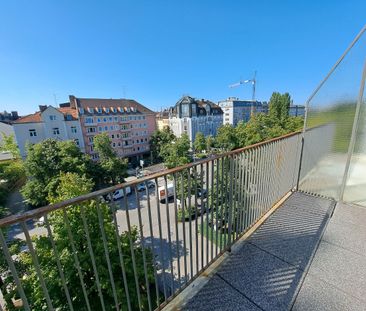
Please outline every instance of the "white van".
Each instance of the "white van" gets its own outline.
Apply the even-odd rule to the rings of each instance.
[[[113,200],[117,200],[122,198],[124,197],[124,193],[123,189],[119,189],[115,191],[114,191],[112,196]],[[132,194],[131,193],[131,189],[130,187],[126,187],[125,189],[124,187],[126,195]]]
[[[174,184],[172,183],[168,183],[170,184],[167,184],[167,194],[166,196],[165,185],[158,188],[159,201],[160,200],[164,204],[167,197],[168,199],[174,197]]]

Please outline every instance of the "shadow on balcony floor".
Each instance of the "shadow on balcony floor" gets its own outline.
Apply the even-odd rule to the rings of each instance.
[[[366,291],[366,229],[360,225],[366,223],[366,209],[346,205],[338,204],[333,217],[329,220],[335,205],[333,201],[297,192],[291,195],[275,213],[271,215],[253,235],[234,250],[218,271],[198,293],[184,305],[183,310],[341,310],[366,310],[366,302],[363,295]]]

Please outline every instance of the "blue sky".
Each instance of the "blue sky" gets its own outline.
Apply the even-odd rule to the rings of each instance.
[[[25,1],[1,1],[0,8],[0,110],[18,110],[21,115],[34,112],[40,104],[54,105],[54,93],[58,102],[67,101],[69,93],[78,97],[133,98],[152,109],[171,106],[184,94],[216,101],[232,96],[251,98],[251,89],[249,85],[235,89],[229,89],[228,85],[241,79],[248,79],[257,69],[257,99],[267,100],[273,91],[290,92],[295,103],[302,103],[366,22],[366,1],[212,1]]]

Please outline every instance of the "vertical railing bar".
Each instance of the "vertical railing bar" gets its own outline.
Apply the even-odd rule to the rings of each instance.
[[[259,193],[258,196],[258,219],[260,219],[262,215],[263,211],[263,206],[262,202],[263,196],[262,197],[263,189],[263,178],[264,166],[262,154],[263,148],[261,145],[258,149],[258,162],[259,162],[258,167],[259,171],[258,184]]]
[[[243,232],[245,231],[247,227],[248,209],[248,198],[247,194],[248,174],[247,155],[247,151],[244,151],[243,154],[243,174],[244,172],[243,181],[243,226],[242,230]]]
[[[202,192],[205,192],[208,196],[209,191],[208,187],[209,181],[209,164],[207,161],[205,164],[205,187],[202,187]],[[206,223],[206,230],[208,236],[209,234],[209,229],[208,225],[209,221],[208,203],[207,201],[207,205],[205,204]],[[209,238],[207,238],[206,241],[206,266],[208,266],[209,262]],[[202,197],[201,200],[202,202]]]
[[[271,149],[269,153],[271,156],[271,195],[270,194],[271,202],[271,206],[273,206],[275,202],[275,198],[274,200],[275,194],[275,190],[276,176],[275,157],[274,152],[275,154],[275,144],[273,143],[271,143]]]
[[[188,170],[188,201],[189,221],[189,236],[190,258],[189,256],[190,262],[190,278],[193,278],[194,273],[193,270],[193,250],[192,231],[192,215],[191,196],[191,171],[189,167]]]
[[[186,238],[185,217],[185,205],[184,186],[184,171],[182,171],[180,175],[181,179],[181,200],[182,218],[182,222],[183,238],[184,258],[184,267],[185,279],[185,283],[189,282],[188,281],[188,276],[187,261],[187,257]]]
[[[126,274],[125,270],[125,266],[122,249],[119,231],[118,230],[118,225],[116,215],[116,207],[114,203],[112,205],[112,213],[113,221],[115,229],[115,233],[117,242],[117,246],[119,257],[122,274],[122,275],[126,297],[128,310],[131,311],[131,307],[129,291]]]
[[[255,163],[255,157],[254,150],[250,150],[250,164],[251,178],[250,185],[253,186],[255,182],[255,166],[254,161]],[[255,199],[254,201],[255,194],[251,193],[256,189],[254,187],[252,188],[254,189],[250,188],[251,195],[250,196],[250,209],[251,207],[250,214],[250,225],[252,225],[254,221],[255,213],[255,203],[254,205]]]
[[[195,235],[196,261],[196,274],[198,273],[199,269],[199,258],[198,239],[198,205],[197,201],[198,191],[197,169],[197,166],[194,166],[193,168],[195,192]],[[201,214],[203,213],[202,208],[202,199],[201,202]]]
[[[239,220],[239,225],[238,229],[240,236],[242,235],[243,231],[242,227],[243,221],[243,204],[242,200],[243,196],[243,178],[244,174],[243,165],[243,153],[242,151],[239,155],[239,182],[238,198],[239,210],[238,214]]]
[[[235,212],[236,224],[235,240],[237,240],[240,235],[240,228],[239,230],[240,222],[240,207],[241,209],[240,202],[240,179],[241,175],[240,158],[240,154],[238,154],[235,156],[236,168],[236,175],[235,184],[236,188],[235,193],[235,200],[236,208]]]
[[[98,273],[94,255],[91,242],[90,237],[88,226],[85,216],[85,213],[83,205],[80,205],[80,209],[82,221],[84,229],[86,236],[89,254],[91,258],[92,266],[95,276],[97,287],[98,292],[102,308],[105,311],[105,307],[104,300],[101,288],[101,286]]]
[[[113,295],[116,307],[116,310],[119,311],[119,304],[113,275],[109,254],[106,237],[105,233],[103,220],[99,206],[99,202],[97,202],[97,206],[96,206],[99,223],[101,233],[102,237],[104,251],[107,264],[107,268],[109,273],[109,277],[111,282],[112,290]]]
[[[44,216],[44,220],[53,251],[55,256],[57,266],[61,280],[62,286],[64,290],[68,305],[71,311],[73,311],[74,310],[70,296],[70,295],[66,282],[65,276],[61,265],[59,252],[58,251],[56,247],[52,232],[48,219],[48,215],[46,213]]]
[[[229,162],[230,168],[229,167],[230,175],[230,183],[229,202],[229,207],[230,205],[229,212],[228,233],[228,243],[229,249],[231,248],[232,240],[232,227],[233,207],[233,186],[234,164],[233,157],[232,154],[229,158]]]
[[[204,216],[202,212],[201,213],[200,218],[201,222],[200,226],[201,230],[201,248],[200,246],[201,252],[201,271],[204,267],[204,239],[203,235],[204,227]],[[200,167],[200,188],[202,189],[201,192],[203,191],[203,165],[201,162]],[[207,232],[206,235],[208,234]],[[208,238],[207,236],[206,239]]]
[[[166,284],[165,266],[165,262],[163,248],[163,242],[162,233],[161,222],[160,203],[159,194],[158,190],[159,186],[158,180],[156,177],[155,180],[156,188],[155,186],[156,198],[157,212],[158,220],[159,239],[160,243],[160,254],[162,267],[163,285],[163,289],[165,301],[168,297],[167,295]],[[165,193],[165,198],[167,201],[167,193]]]
[[[210,181],[211,179],[210,185],[210,189],[208,186],[206,201],[209,208],[210,218],[210,222],[211,226],[210,227],[211,233],[210,237],[211,243],[211,261],[213,260],[214,252],[214,239],[213,224],[214,204],[213,198],[214,194],[214,160],[212,160],[211,162],[210,160],[211,168],[211,176]],[[209,194],[209,190],[211,190],[211,197]],[[211,200],[208,199],[210,198]]]
[[[174,280],[173,261],[172,249],[171,236],[170,218],[169,205],[169,200],[167,182],[167,175],[164,175],[164,184],[166,196],[165,203],[166,210],[167,224],[168,243],[169,247],[169,258],[170,262],[171,282],[171,294],[175,293]]]
[[[148,278],[147,267],[146,261],[145,244],[145,240],[144,236],[142,223],[141,208],[139,195],[135,184],[134,189],[136,198],[136,202],[138,215],[138,219],[139,229],[140,233],[141,247],[143,262],[143,266],[145,277],[146,288],[147,292],[148,306],[150,311],[152,310],[151,296],[150,291],[150,286]]]
[[[77,251],[75,245],[74,239],[72,234],[68,217],[65,208],[62,209],[63,212],[63,216],[66,226],[73,254],[74,260],[76,266],[82,289],[86,304],[88,310],[91,311],[89,300],[85,286],[84,281],[83,275],[82,274],[79,260],[77,256]]]
[[[216,230],[215,234],[216,246],[215,244],[216,252],[216,257],[218,254],[218,248],[219,244],[218,239],[218,219],[219,201],[219,186],[220,168],[220,158],[219,158],[217,159],[216,160],[216,189],[215,208],[216,217],[215,222]]]
[[[233,208],[232,217],[234,222],[233,225],[233,242],[236,240],[237,236],[237,202],[236,198],[237,192],[237,177],[238,173],[237,164],[237,155],[234,154],[232,158],[233,162],[233,172],[232,179],[233,187],[233,191],[232,210]]]
[[[127,195],[126,188],[122,188],[123,194],[123,198],[125,207],[125,211],[127,224],[127,231],[130,247],[131,257],[132,261],[132,265],[134,276],[136,288],[136,292],[138,300],[139,309],[142,310],[142,306],[141,295],[139,287],[139,282],[137,272],[136,262],[134,250],[134,246],[131,235],[131,226],[129,212],[129,208],[127,199]]]
[[[174,198],[174,204],[175,220],[175,224],[176,242],[177,262],[178,279],[179,287],[181,286],[181,279],[180,260],[179,243],[179,239],[178,220],[177,201],[177,190],[176,173],[173,173],[173,178]]]
[[[160,297],[158,285],[157,266],[156,260],[155,257],[155,252],[154,254],[155,248],[154,237],[152,220],[151,209],[150,198],[149,189],[147,181],[146,180],[145,184],[147,200],[148,217],[149,221],[149,229],[151,240],[151,244],[153,259],[153,266],[155,283],[156,297],[156,301],[158,305],[158,309],[160,309]],[[155,179],[154,184],[155,182],[155,187],[157,190],[158,186]]]
[[[257,147],[255,150],[255,183],[256,187],[255,204],[255,217],[254,222],[257,222],[259,215],[259,198],[260,192],[259,193],[260,186],[259,188],[260,169],[260,165],[259,148],[261,147]]]
[[[263,195],[264,195],[263,199],[264,211],[263,213],[267,212],[267,211],[270,207],[268,203],[268,190],[270,186],[269,181],[270,172],[269,167],[269,158],[270,156],[268,152],[268,145],[265,145],[263,149],[264,158],[265,166],[265,172],[264,187],[264,191]]]
[[[224,203],[225,201],[224,208],[224,212],[223,214],[225,226],[224,229],[223,250],[224,249],[226,248],[227,230],[228,227],[227,208],[228,201],[227,197],[228,175],[227,177],[228,169],[226,168],[227,164],[227,157],[223,157],[224,165],[223,169],[223,173],[225,174],[223,186],[224,188],[223,187]]]
[[[32,243],[26,223],[23,220],[20,224],[25,235],[26,241],[27,244],[31,255],[35,270],[41,285],[42,290],[46,300],[47,306],[49,310],[54,310],[48,291],[45,281],[42,274],[39,262],[38,257]]]
[[[26,296],[22,285],[20,280],[14,263],[12,258],[8,247],[3,233],[1,229],[0,230],[0,240],[5,258],[9,267],[12,276],[16,285],[17,290],[20,296],[23,303],[23,307],[24,307],[26,311],[30,311],[31,310]]]

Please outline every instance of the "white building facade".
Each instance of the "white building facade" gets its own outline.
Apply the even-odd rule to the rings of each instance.
[[[196,134],[200,132],[207,136],[211,135],[215,136],[219,127],[223,124],[223,113],[220,107],[212,102],[202,99],[198,100],[189,96],[185,96],[179,100],[174,107],[170,108],[169,115],[169,126],[173,133],[178,137],[185,133],[187,134],[191,142],[195,141]]]
[[[40,106],[40,111],[30,115],[21,118],[15,121],[13,125],[15,136],[22,157],[26,157],[26,146],[28,143],[33,144],[40,142],[46,139],[52,138],[65,141],[66,140],[73,140],[83,153],[85,150],[85,146],[80,124],[76,110],[69,107],[65,107],[55,108],[51,106]]]
[[[246,100],[240,100],[234,97],[230,97],[226,100],[221,101],[217,104],[222,108],[224,115],[223,120],[223,124],[229,124],[235,126],[241,121],[248,122],[250,118],[252,113],[257,113],[262,112],[262,103],[258,101]]]

